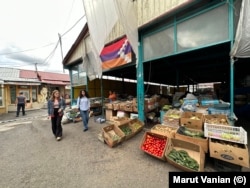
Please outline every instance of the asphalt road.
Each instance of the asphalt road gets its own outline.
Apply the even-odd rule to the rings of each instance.
[[[168,172],[179,172],[180,170],[166,162],[153,157],[140,150],[140,144],[146,128],[142,132],[112,149],[98,139],[98,135],[106,124],[95,123],[93,116],[90,120],[89,131],[83,132],[83,127],[82,122],[75,123],[71,122],[63,125],[63,138],[60,142],[56,141],[51,132],[50,120],[46,118],[46,111],[40,111],[36,112],[30,112],[25,116],[17,119],[9,117],[1,118],[3,120],[0,124],[0,188],[84,188],[156,188],[154,187],[164,188],[168,188]],[[206,165],[205,171],[215,171],[208,165]],[[11,118],[11,121],[6,120]]]
[[[146,154],[139,149],[144,130],[129,140],[113,148],[109,147],[98,139],[98,135],[105,124],[96,123],[92,117],[90,120],[89,131],[83,132],[82,122],[63,124],[63,138],[60,142],[56,141],[52,134],[49,120],[42,116],[39,118],[33,115],[33,117],[25,117],[17,121],[13,121],[0,124],[0,181],[0,187],[3,188],[63,188],[117,188],[133,188],[168,187],[168,171],[180,171],[167,163]]]

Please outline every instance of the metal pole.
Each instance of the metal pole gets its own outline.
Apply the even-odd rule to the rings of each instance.
[[[61,36],[58,32],[60,46],[61,51],[61,55],[63,68],[63,73],[65,73],[63,62],[63,54],[62,45]]]

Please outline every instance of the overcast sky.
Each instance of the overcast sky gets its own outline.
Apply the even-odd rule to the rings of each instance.
[[[24,69],[35,70],[35,64],[37,63],[38,70],[42,71],[57,72],[64,72],[62,66],[62,55],[60,45],[56,46],[59,40],[59,33],[62,37],[63,56],[65,56],[82,29],[86,21],[83,4],[82,0],[0,0],[0,23],[1,27],[0,32],[0,67],[10,67]]]

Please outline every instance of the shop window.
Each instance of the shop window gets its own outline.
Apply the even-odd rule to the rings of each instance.
[[[3,87],[0,86],[0,106],[4,106],[4,100],[3,89],[4,91]]]
[[[33,86],[32,89],[32,102],[37,102],[37,87]]]
[[[227,5],[223,5],[208,12],[204,13],[192,18],[178,24],[177,25],[177,45],[178,51],[182,51],[194,48],[196,48],[211,44],[216,43],[227,40],[229,39],[228,14],[228,9]]]
[[[162,30],[155,31],[155,32],[144,36],[143,41],[143,61],[147,61],[168,56],[175,53],[180,52],[191,50],[197,48],[199,48],[217,43],[222,42],[229,40],[228,5],[226,4],[206,12],[185,20],[179,20],[170,24],[168,28],[162,28]],[[175,33],[175,26],[177,31],[175,35]]]
[[[70,70],[72,75],[72,79],[71,82],[73,86],[84,85],[86,85],[87,75],[85,70],[86,68],[85,69],[82,62],[81,64],[77,65],[76,65]]]
[[[162,31],[158,32],[143,39],[143,44],[144,52],[143,57],[144,55],[144,60],[148,60],[153,59],[159,57],[165,56],[174,52],[174,32],[173,27]]]
[[[15,104],[16,98],[17,97],[16,94],[16,86],[14,85],[10,85],[10,94],[11,104]]]

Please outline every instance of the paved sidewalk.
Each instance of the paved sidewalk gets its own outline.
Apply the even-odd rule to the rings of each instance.
[[[47,116],[47,109],[36,109],[34,110],[26,110],[26,115],[24,116],[20,115],[22,114],[20,113],[19,117],[16,117],[16,112],[11,112],[4,114],[0,114],[0,124],[3,123],[11,122],[21,120],[25,120],[34,119],[39,117],[43,117]]]

